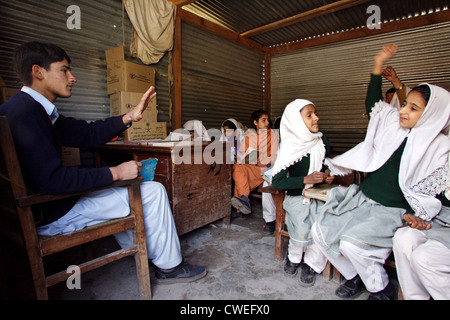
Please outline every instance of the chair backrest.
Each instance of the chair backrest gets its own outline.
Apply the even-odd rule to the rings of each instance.
[[[1,164],[0,171],[1,169],[2,186],[5,181],[9,184],[14,198],[18,198],[27,195],[27,193],[20,166],[9,124],[6,116],[0,116],[0,138]]]
[[[0,211],[8,213],[16,213],[15,199],[27,195],[27,193],[19,163],[14,143],[7,118],[4,116],[0,116],[0,185],[2,192],[0,192]]]

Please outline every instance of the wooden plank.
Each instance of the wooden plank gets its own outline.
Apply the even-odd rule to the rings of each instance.
[[[271,114],[271,54],[267,53],[266,53],[264,57],[264,110]]]
[[[252,29],[240,34],[244,37],[249,37],[266,32],[277,29],[297,23],[328,14],[341,10],[364,3],[370,0],[340,0],[308,11],[286,18],[263,26]]]
[[[102,266],[130,255],[136,253],[137,250],[135,245],[125,249],[119,250],[109,254],[100,257],[78,265],[80,268],[80,272],[83,273],[90,271]],[[50,275],[46,278],[46,287],[49,287],[64,281],[68,279],[72,275],[65,270],[60,272]]]
[[[135,217],[129,216],[124,218],[113,220],[86,228],[76,232],[66,235],[47,238],[42,237],[40,238],[41,248],[41,255],[46,256],[72,247],[117,233],[127,229],[133,228],[135,223]],[[105,224],[108,224],[108,229],[103,229]]]
[[[323,45],[345,41],[372,36],[399,31],[445,22],[450,21],[450,9],[421,16],[394,21],[381,24],[381,29],[370,29],[365,26],[357,29],[341,32],[326,36],[306,40],[302,40],[297,42],[271,48],[269,53],[276,54],[286,52]]]
[[[142,176],[136,178],[131,180],[127,180],[115,181],[111,184],[107,186],[100,188],[96,188],[91,190],[87,190],[79,192],[67,194],[53,195],[39,195],[41,194],[25,196],[16,199],[17,206],[24,207],[41,203],[58,200],[80,195],[85,193],[90,192],[101,190],[114,187],[120,187],[130,185],[131,183],[143,180]]]
[[[149,270],[147,249],[144,217],[141,196],[140,184],[136,184],[128,185],[128,191],[130,207],[130,213],[135,219],[135,228],[133,228],[133,241],[136,245],[136,254],[134,255],[135,259],[138,282],[139,294],[140,300],[151,300],[150,274]]]
[[[170,87],[170,108],[171,126],[172,130],[182,127],[182,92],[182,58],[181,53],[182,47],[181,24],[181,18],[180,13],[181,9],[178,8],[175,22],[174,35],[174,45],[172,55],[171,63],[172,81]]]

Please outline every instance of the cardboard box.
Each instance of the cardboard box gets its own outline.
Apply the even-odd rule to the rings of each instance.
[[[121,91],[110,95],[110,115],[115,116],[122,115],[128,112],[136,106],[140,101],[142,97],[142,93],[130,92],[125,92]],[[143,114],[143,119],[140,121],[153,122],[157,122],[157,113],[156,96],[149,103],[146,109]]]
[[[136,92],[144,93],[151,86],[155,86],[155,71],[153,68],[143,65],[137,64],[124,60],[124,47],[113,48],[105,51],[107,66],[107,93],[110,94],[121,91]]]
[[[69,167],[80,166],[81,164],[80,152],[79,148],[67,147],[62,147],[62,164],[67,167]]]
[[[123,136],[124,140],[145,140],[158,139],[162,139],[166,138],[167,134],[167,127],[166,122],[148,122],[141,120],[141,121],[133,123],[132,127],[123,132]]]

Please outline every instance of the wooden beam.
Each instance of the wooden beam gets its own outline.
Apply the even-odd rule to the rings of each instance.
[[[246,37],[250,37],[258,34],[277,29],[297,23],[341,10],[364,3],[370,0],[340,0],[326,5],[292,16],[257,28],[255,28],[247,31],[240,34],[241,36]]]
[[[177,13],[175,22],[174,35],[174,45],[171,58],[171,62],[172,82],[170,86],[170,115],[171,129],[172,131],[178,128],[182,128],[182,120],[181,116],[182,112],[182,99],[181,94],[182,88],[182,74],[181,49],[182,45],[181,32],[181,18],[178,13],[181,9],[177,7]]]
[[[271,114],[271,55],[270,53],[266,53],[264,57],[264,110]]]
[[[370,29],[365,26],[360,28],[311,39],[303,40],[297,42],[271,48],[269,53],[275,54],[328,44],[351,40],[388,33],[410,29],[445,22],[450,21],[450,10],[441,11],[416,17],[403,19],[381,24],[381,29]]]
[[[203,30],[210,32],[226,39],[254,50],[260,53],[265,53],[269,49],[252,40],[242,36],[234,32],[207,20],[185,10],[179,8],[177,12],[177,16],[179,16],[186,22],[196,26]]]

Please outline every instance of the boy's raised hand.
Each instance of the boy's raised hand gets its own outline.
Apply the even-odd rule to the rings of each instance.
[[[156,95],[155,87],[151,86],[143,95],[138,105],[126,114],[123,117],[123,121],[126,126],[132,122],[136,122],[141,120],[142,118],[142,114],[145,110],[147,107],[149,103]]]

